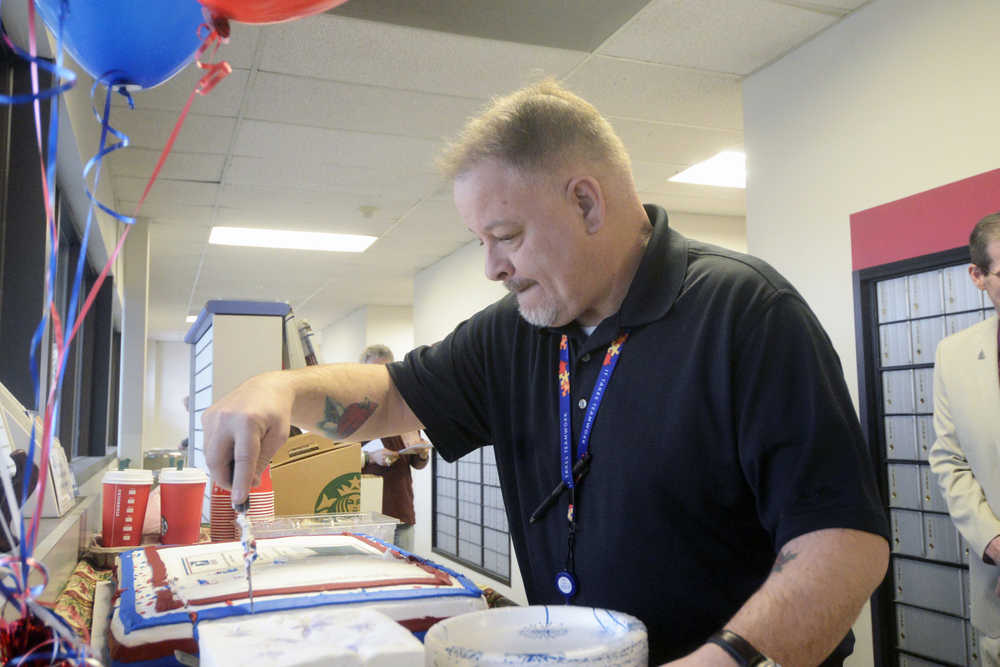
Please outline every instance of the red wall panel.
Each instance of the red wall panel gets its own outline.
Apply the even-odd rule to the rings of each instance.
[[[853,270],[858,270],[967,245],[969,235],[975,223],[986,215],[1000,210],[1000,168],[859,212],[850,215]]]

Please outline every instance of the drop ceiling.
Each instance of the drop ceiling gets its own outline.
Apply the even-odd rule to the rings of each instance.
[[[149,333],[152,338],[178,339],[187,328],[184,319],[212,298],[282,300],[319,330],[363,305],[410,305],[414,275],[472,240],[451,203],[450,186],[437,175],[431,162],[446,140],[493,95],[503,94],[544,75],[555,76],[606,114],[630,150],[641,197],[674,211],[733,216],[746,214],[743,190],[669,183],[668,177],[722,150],[742,147],[741,81],[746,75],[770,63],[859,8],[866,0],[507,0],[352,0],[325,14],[276,25],[233,24],[230,42],[219,51],[235,71],[207,96],[196,99],[168,161],[141,212],[150,227]],[[163,85],[134,95],[134,111],[116,99],[111,123],[130,136],[131,146],[108,157],[104,192],[122,212],[133,210],[164,144],[200,73],[193,65]],[[352,254],[211,246],[206,242],[213,224],[375,235],[379,239],[366,253]],[[89,114],[86,76],[68,100],[83,159],[95,152],[99,127]]]

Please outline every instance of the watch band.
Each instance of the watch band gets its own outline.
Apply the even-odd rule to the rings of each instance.
[[[708,643],[715,644],[724,650],[742,667],[752,667],[770,665],[777,666],[777,664],[762,654],[746,640],[736,633],[726,629],[721,629],[708,639]]]

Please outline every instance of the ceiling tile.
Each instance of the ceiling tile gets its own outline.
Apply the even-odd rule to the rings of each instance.
[[[312,165],[302,161],[276,161],[263,158],[235,157],[231,162],[226,178],[227,184],[240,185],[255,185],[346,192],[361,195],[377,196],[384,192],[391,192],[397,197],[415,200],[433,191],[440,184],[440,179],[436,174],[395,169],[343,166],[335,164]]]
[[[670,178],[686,168],[686,164],[673,164],[662,162],[648,162],[632,160],[632,168],[633,176],[637,189],[641,191],[658,191]]]
[[[709,197],[700,197],[678,193],[672,194],[640,192],[639,196],[642,202],[658,204],[667,210],[668,214],[672,212],[687,212],[714,215],[746,216],[745,198],[739,201],[732,201],[724,199]]]
[[[593,50],[639,10],[649,0],[550,0],[542,3],[537,0],[424,0],[381,0],[377,2],[349,2],[331,10],[332,14],[492,39],[586,51]]]
[[[232,21],[230,21],[230,37],[227,44],[221,45],[215,58],[207,58],[208,63],[218,60],[226,60],[233,68],[250,69],[253,63],[259,37],[264,32],[271,26],[264,27]]]
[[[150,191],[146,200],[151,205],[168,205],[180,201],[188,205],[199,206],[212,206],[219,188],[217,183],[172,180],[159,178]],[[114,176],[113,180],[116,193],[121,200],[130,201],[139,199],[149,179],[120,176]]]
[[[567,83],[572,90],[589,101],[602,113],[609,116],[680,124],[703,128],[742,130],[742,102],[740,81],[735,76],[599,56],[595,56],[568,78]]]
[[[381,235],[413,206],[415,200],[401,200],[383,195],[367,196],[363,195],[302,190],[285,191],[269,188],[249,186],[225,186],[221,194],[218,224],[238,226],[275,227],[302,230]]]
[[[813,7],[818,10],[825,7],[845,12],[856,9],[870,2],[872,0],[809,0],[805,1],[799,0],[773,0],[771,1],[807,8]]]
[[[228,150],[236,119],[213,116],[207,116],[191,113],[185,120],[172,149],[182,152],[226,154]],[[166,143],[178,119],[178,113],[166,111],[134,111],[122,110],[121,114],[112,114],[111,125],[129,136],[131,146],[162,150]]]
[[[196,153],[186,153],[171,150],[157,178],[202,181],[220,181],[225,156],[220,154]],[[107,156],[112,175],[148,178],[152,173],[163,151],[135,147],[131,146],[124,150],[117,151]]]
[[[246,118],[336,129],[423,137],[436,140],[456,134],[469,116],[474,115],[483,105],[482,100],[356,84],[262,72],[257,77],[249,97]]]
[[[664,64],[745,75],[767,64],[835,22],[838,17],[768,0],[654,0],[630,23],[600,48],[599,54]]]
[[[456,248],[474,239],[451,200],[427,200],[419,203],[411,209],[383,240],[393,239],[409,244],[416,248],[433,245],[442,244]]]
[[[326,15],[270,26],[264,38],[260,69],[264,71],[288,73],[327,79],[483,99],[518,88],[531,78],[543,74],[561,76],[586,57],[587,53],[478,38]]]
[[[147,199],[141,210],[141,217],[147,218],[159,223],[181,222],[187,224],[210,225],[214,218],[214,207],[209,205],[194,206],[174,200],[156,201],[151,202]],[[138,202],[127,199],[120,199],[121,211],[130,213],[135,210]],[[153,191],[157,190],[155,185]]]
[[[241,124],[233,151],[234,155],[260,157],[284,161],[307,160],[314,164],[335,164],[349,166],[434,172],[433,160],[440,148],[440,142],[420,138],[346,131],[255,121],[245,121]]]
[[[722,150],[740,148],[744,142],[742,132],[684,127],[616,118],[612,118],[611,122],[633,160],[643,162],[689,165],[711,157]]]
[[[204,72],[192,64],[180,73],[165,83],[152,89],[138,91],[132,94],[136,111],[163,110],[174,112],[183,108]],[[205,115],[228,116],[236,116],[247,84],[249,71],[245,69],[236,69],[219,83],[206,95],[195,95],[190,112]],[[125,113],[122,109],[127,108],[127,102],[122,95],[113,95],[112,101],[116,114]]]

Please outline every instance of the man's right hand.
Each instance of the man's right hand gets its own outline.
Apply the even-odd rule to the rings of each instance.
[[[295,394],[283,371],[274,371],[250,378],[205,411],[202,416],[206,460],[214,482],[223,488],[231,488],[233,505],[245,501],[252,485],[259,480],[270,460],[287,439]]]

